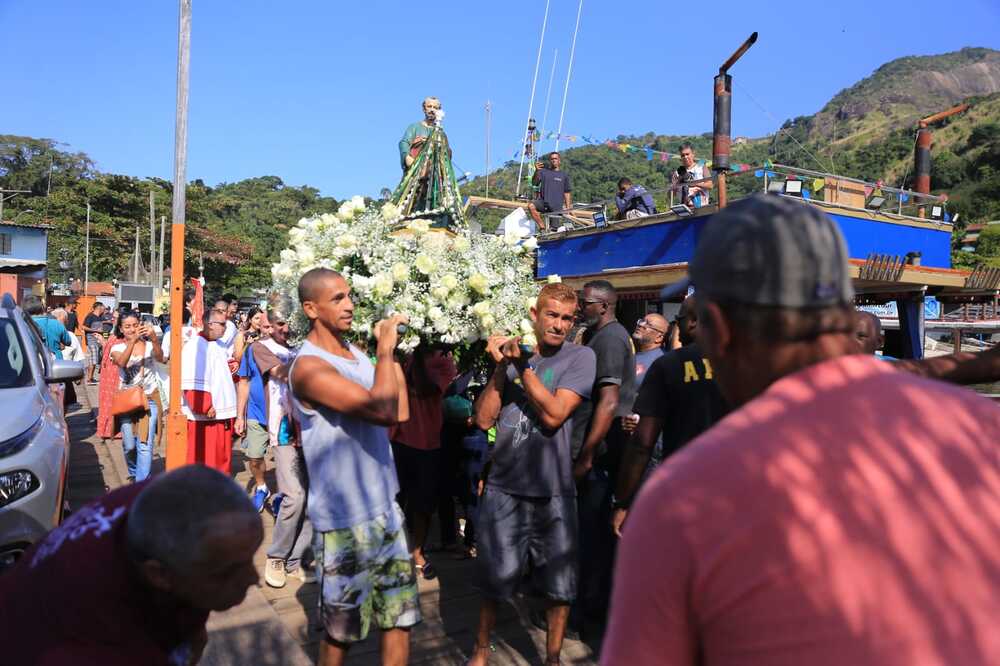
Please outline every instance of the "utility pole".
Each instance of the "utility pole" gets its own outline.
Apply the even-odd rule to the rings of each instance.
[[[139,283],[140,261],[140,231],[138,223],[136,226],[133,266],[132,283]]]
[[[171,255],[170,330],[171,340],[169,413],[167,427],[167,455],[166,468],[170,470],[186,464],[187,425],[185,417],[181,410],[182,327],[184,303],[184,255],[185,233],[186,179],[191,19],[191,0],[179,0],[179,13],[174,165],[171,238]]]
[[[164,278],[164,258],[165,236],[165,216],[161,216],[160,225],[160,238],[158,258],[157,285],[157,295],[162,294]]]
[[[149,193],[149,219],[150,241],[150,252],[149,275],[151,285],[155,279],[156,274],[155,270],[156,262],[155,224],[155,211],[154,194],[152,188]]]
[[[84,297],[88,295],[89,271],[89,253],[90,231],[90,217],[91,209],[89,199],[87,202],[86,225],[85,257]]]

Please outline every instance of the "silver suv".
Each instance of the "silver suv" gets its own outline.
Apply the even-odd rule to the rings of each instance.
[[[34,323],[15,303],[9,293],[0,296],[0,409],[3,415],[0,419],[0,571],[12,565],[26,548],[43,536],[61,521],[67,475],[70,441],[62,406],[62,391],[64,382],[79,380],[83,374],[83,364],[76,362],[53,358]]]

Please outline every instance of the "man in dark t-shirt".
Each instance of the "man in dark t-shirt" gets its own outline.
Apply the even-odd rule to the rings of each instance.
[[[574,322],[577,304],[576,292],[560,282],[543,286],[531,313],[538,344],[531,354],[521,352],[518,338],[491,337],[487,349],[498,366],[475,404],[475,425],[484,430],[497,426],[496,443],[476,528],[478,552],[477,565],[483,595],[474,654],[468,663],[474,666],[485,666],[489,657],[490,633],[495,622],[498,601],[512,599],[524,574],[530,571],[536,587],[550,604],[547,613],[547,663],[558,663],[570,606],[577,594],[577,541],[576,490],[572,475],[570,437],[578,405],[589,397],[595,374],[595,355],[589,348],[566,342],[566,336]]]
[[[539,186],[540,197],[529,204],[528,208],[540,231],[546,231],[546,224],[540,214],[570,209],[572,205],[572,188],[569,175],[560,169],[561,159],[559,153],[553,152],[548,155],[549,165],[547,169],[542,162],[536,163],[536,171],[532,178],[532,184]]]
[[[597,371],[590,401],[583,403],[575,419],[577,423],[575,437],[583,440],[574,467],[574,475],[580,486],[578,508],[580,523],[580,598],[573,614],[573,622],[578,626],[587,618],[603,622],[608,606],[615,541],[609,529],[613,490],[621,454],[627,437],[622,421],[630,415],[635,396],[636,377],[634,345],[630,334],[615,318],[617,294],[613,285],[603,280],[595,280],[584,284],[581,315],[587,327],[581,341],[594,351],[597,361]]]
[[[648,370],[638,394],[633,410],[641,418],[625,452],[617,479],[612,526],[615,533],[619,536],[631,502],[640,486],[658,438],[662,435],[663,459],[667,458],[717,422],[728,412],[728,408],[717,387],[711,365],[693,339],[697,324],[692,296],[682,304],[681,341],[684,346],[663,355]]]
[[[102,319],[105,313],[106,307],[102,302],[95,302],[90,313],[84,318],[83,327],[88,354],[89,374],[89,384],[96,384],[95,375],[101,365],[103,346],[103,323]]]

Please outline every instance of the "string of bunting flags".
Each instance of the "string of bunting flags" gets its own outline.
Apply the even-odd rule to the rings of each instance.
[[[680,154],[655,150],[647,146],[639,146],[609,139],[602,141],[595,140],[592,136],[562,134],[550,132],[545,135],[545,139],[557,139],[573,143],[580,141],[593,145],[602,145],[625,154],[637,154],[645,157],[646,161],[657,161],[664,162],[674,159],[680,159]],[[772,179],[782,176],[789,180],[801,180],[806,185],[811,187],[811,191],[803,187],[801,194],[804,199],[810,199],[812,194],[821,191],[826,185],[826,180],[821,177],[809,179],[792,174],[779,174],[773,170],[773,163],[768,158],[759,169],[750,164],[733,162],[730,166],[730,173],[744,173],[752,170],[755,177]],[[882,196],[883,180],[878,180],[874,186],[864,185],[865,199],[873,195]],[[898,194],[899,203],[907,203],[911,197],[908,193],[902,192]],[[712,160],[697,160],[697,164],[711,168]],[[533,136],[534,141],[540,141],[542,136],[537,130]],[[517,159],[522,151],[516,150],[512,159]],[[946,212],[944,216],[945,221],[949,221],[950,215]]]

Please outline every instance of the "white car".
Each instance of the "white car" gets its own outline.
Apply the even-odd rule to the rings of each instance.
[[[82,363],[53,358],[34,323],[15,303],[8,293],[0,296],[0,401],[4,415],[0,420],[0,572],[14,563],[26,549],[59,523],[62,517],[64,495],[67,477],[70,441],[62,407],[63,383],[80,379],[84,370]]]

